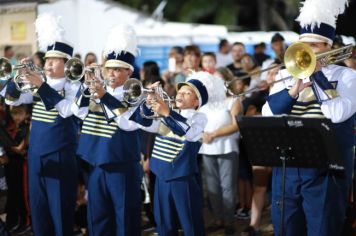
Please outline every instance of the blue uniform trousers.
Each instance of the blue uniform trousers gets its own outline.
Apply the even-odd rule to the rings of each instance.
[[[157,233],[161,236],[174,236],[178,235],[178,224],[177,226],[178,218],[185,236],[204,236],[205,234],[203,218],[203,201],[201,189],[198,183],[196,174],[172,180],[168,181],[161,180],[157,175],[155,186],[154,201],[154,213],[157,226]]]
[[[41,156],[30,150],[28,162],[29,184],[29,193],[31,213],[33,233],[37,236],[65,236],[72,235],[73,231],[74,217],[76,199],[78,174],[77,163],[75,153],[76,145],[68,145],[60,150],[46,155]]]
[[[347,205],[347,199],[351,184],[352,162],[353,153],[351,149],[343,154],[346,158],[345,167],[345,172],[341,173],[336,173],[332,171],[314,169],[310,168],[286,168],[286,179],[284,205],[284,235],[289,236],[336,236],[340,235],[344,224]],[[280,236],[280,216],[281,184],[282,168],[273,168],[272,196],[272,219],[276,236]]]
[[[141,235],[141,217],[140,213],[141,209],[141,194],[140,189],[142,178],[142,168],[138,161],[112,164],[106,164],[101,166],[91,167],[88,178],[88,230],[90,236],[135,236]]]

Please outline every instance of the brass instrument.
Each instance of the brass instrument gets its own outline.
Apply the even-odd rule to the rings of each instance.
[[[95,86],[98,82],[105,85],[104,86],[104,87],[107,86],[107,81],[103,79],[101,71],[102,67],[101,65],[95,65],[91,66],[85,67],[84,72],[86,75],[84,83],[88,86],[89,86],[89,91],[90,93],[89,95],[84,93],[85,89],[83,90],[81,90],[81,95],[82,93],[83,97],[87,97],[93,100],[96,99],[97,94],[96,93],[96,92],[90,89],[91,88]]]
[[[280,68],[285,66],[290,75],[290,76],[274,82],[272,84],[280,82],[291,78],[304,79],[311,76],[314,72],[318,61],[323,67],[340,62],[352,56],[353,45],[351,44],[345,46],[340,48],[330,50],[326,52],[315,54],[309,46],[305,43],[297,42],[288,47],[284,55],[284,63],[278,65],[274,65],[265,69],[261,70],[253,74],[259,74],[272,69],[276,68]],[[235,96],[241,96],[259,90],[259,88],[254,88],[242,93]],[[231,81],[227,84],[227,87],[231,86],[232,83],[238,79],[246,78],[251,76],[250,74],[239,78],[237,78]]]
[[[83,62],[80,59],[76,58],[72,58],[65,63],[65,68],[64,72],[67,79],[72,82],[80,81],[86,74],[87,76],[84,82],[87,86],[92,87],[94,87],[97,82],[97,78],[101,83],[104,83],[104,78],[103,80],[101,72],[102,66],[100,65],[94,65],[85,67]],[[95,99],[96,95],[95,91],[90,90],[89,88],[90,94],[86,94],[85,92],[86,88],[84,86],[81,90],[81,94],[85,97],[92,98],[90,99]]]
[[[12,69],[13,71],[17,71],[16,75],[13,80],[18,90],[24,93],[30,92],[34,95],[37,91],[37,86],[29,84],[24,83],[22,79],[27,76],[26,69],[32,70],[31,71],[39,73],[42,80],[45,82],[47,81],[47,78],[45,74],[44,70],[34,65],[33,61],[29,59],[30,60],[25,60],[22,64],[18,64],[13,67]]]
[[[69,81],[74,82],[78,81],[82,79],[85,73],[84,66],[83,62],[79,61],[81,60],[77,58],[70,58],[65,64],[64,68],[64,72],[65,76]]]
[[[161,97],[168,105],[171,108],[173,105],[173,99],[168,96],[168,95],[163,89],[160,85],[156,87],[153,89],[147,89],[143,88],[142,84],[139,80],[135,79],[128,79],[124,84],[123,86],[124,94],[123,98],[125,102],[126,102],[132,106],[135,106],[140,105],[140,112],[141,116],[147,119],[153,119],[160,118],[160,115],[156,113],[150,116],[145,115],[143,111],[143,106],[146,102],[146,95],[149,93],[154,93]]]
[[[6,81],[11,78],[12,68],[12,66],[10,62],[7,58],[3,57],[1,57],[0,60],[0,80],[5,81]]]
[[[12,66],[10,62],[7,58],[1,57],[0,60],[0,91],[4,90],[3,89],[10,80],[12,77],[11,72],[12,74]]]

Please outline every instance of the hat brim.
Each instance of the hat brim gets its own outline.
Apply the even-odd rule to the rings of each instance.
[[[309,43],[313,42],[318,43],[327,43],[331,45],[333,44],[332,40],[326,37],[316,34],[308,33],[306,33],[299,36],[299,42]]]
[[[202,100],[201,95],[199,91],[194,84],[187,82],[181,82],[176,85],[176,89],[177,91],[183,86],[187,86],[191,87],[194,91],[196,95],[198,97],[199,103],[199,107],[197,108],[200,108],[202,103]]]
[[[134,71],[134,67],[131,65],[123,61],[119,60],[115,60],[111,59],[112,60],[107,60],[105,63],[105,67],[108,68],[121,68],[132,69],[130,70]]]
[[[71,57],[71,56],[67,54],[60,51],[54,50],[49,50],[51,51],[47,51],[44,57],[45,59],[48,58],[63,58],[70,59]]]

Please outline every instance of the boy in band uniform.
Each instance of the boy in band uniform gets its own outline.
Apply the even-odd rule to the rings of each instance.
[[[51,37],[60,35],[56,31],[63,32],[59,25],[47,25],[52,22],[58,22],[58,18],[47,14],[39,16],[35,23],[40,43],[47,45],[47,51],[45,55],[45,65],[47,81],[43,81],[41,74],[27,69],[23,82],[37,87],[37,97],[30,92],[21,93],[17,90],[13,82],[8,83],[6,90],[6,103],[10,105],[16,105],[33,103],[32,120],[32,126],[30,134],[28,157],[29,185],[29,193],[32,224],[32,228],[35,235],[40,236],[56,235],[61,236],[73,235],[73,228],[77,181],[77,165],[75,153],[77,142],[77,134],[78,126],[77,120],[70,109],[80,84],[79,82],[69,82],[64,73],[65,62],[72,57],[73,48],[59,38]],[[45,42],[40,41],[43,35],[47,35],[46,39],[53,39]],[[46,25],[44,32],[40,30],[38,24]]]
[[[80,89],[77,94],[77,101],[72,107],[74,114],[83,120],[82,128],[77,153],[81,158],[89,164],[88,183],[88,232],[90,236],[111,236],[115,235],[136,236],[141,235],[140,229],[141,215],[140,217],[141,205],[140,189],[142,178],[142,168],[140,164],[140,138],[138,128],[129,126],[129,118],[135,111],[136,107],[128,108],[127,104],[123,102],[124,91],[123,86],[125,82],[132,74],[137,49],[135,32],[131,26],[118,25],[110,32],[105,50],[106,60],[104,67],[104,72],[106,87],[96,78],[96,82],[84,90],[86,94],[95,94],[92,99],[83,96]],[[146,125],[150,125],[152,121],[142,121]]]
[[[178,110],[173,110],[156,94],[149,94],[146,101],[153,111],[160,115],[160,119],[154,121],[152,125],[144,130],[158,133],[154,145],[150,162],[150,169],[156,176],[154,204],[154,212],[158,234],[163,236],[174,235],[178,235],[178,218],[185,235],[205,235],[203,217],[202,213],[203,209],[202,189],[197,178],[199,171],[197,157],[201,144],[201,139],[207,120],[206,116],[197,110],[208,102],[208,90],[200,78],[212,76],[205,72],[198,72],[189,77],[187,82],[179,83],[177,86],[176,106]],[[147,116],[150,112],[145,106],[144,110]]]

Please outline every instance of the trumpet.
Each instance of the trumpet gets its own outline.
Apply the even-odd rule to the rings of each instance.
[[[33,61],[29,59],[30,60],[25,60],[22,64],[18,64],[13,67],[12,69],[13,71],[17,71],[16,75],[13,80],[15,84],[17,89],[21,92],[25,93],[30,92],[33,94],[35,94],[38,88],[34,85],[28,84],[23,82],[24,77],[26,77],[26,69],[28,69],[34,72],[36,72],[40,74],[41,79],[45,82],[47,81],[47,78],[45,74],[45,70],[42,69],[34,65]]]
[[[96,83],[98,82],[102,84],[104,84],[104,89],[107,85],[107,81],[102,78],[101,73],[101,66],[93,66],[89,68],[88,69],[85,73],[87,74],[87,78],[86,76],[85,79],[84,83],[88,86],[89,86],[89,90],[90,94],[86,94],[85,92],[85,88],[81,89],[81,93],[83,97],[86,97],[91,99],[94,100],[96,99],[97,93],[93,90],[91,88],[95,87]]]
[[[85,75],[88,75],[88,79],[86,78],[84,82],[84,83],[90,87],[94,87],[97,82],[96,78],[97,79],[99,79],[101,83],[104,83],[104,78],[103,80],[101,71],[102,67],[101,65],[94,65],[85,67],[83,63],[77,58],[72,58],[65,63],[65,68],[64,72],[67,79],[72,82],[80,81]],[[86,94],[85,92],[86,88],[84,86],[81,90],[81,94],[85,97],[92,98],[90,99],[95,99],[96,94],[95,93],[95,92],[90,89],[90,94]]]
[[[234,79],[227,83],[226,86],[228,88],[237,80],[246,78],[256,74],[260,74],[275,68],[280,68],[285,66],[290,75],[287,77],[277,81],[272,84],[277,83],[293,77],[295,78],[302,79],[309,77],[314,73],[316,67],[317,61],[323,67],[340,62],[352,56],[353,45],[351,44],[336,49],[330,50],[326,52],[315,54],[309,46],[305,43],[297,42],[288,47],[284,55],[284,63],[278,65],[274,65],[267,68],[259,71],[255,73],[246,75],[239,78]],[[245,94],[253,92],[260,89],[255,88],[242,93],[236,96],[241,96]]]
[[[143,88],[142,84],[139,80],[135,79],[129,79],[124,83],[123,87],[124,93],[123,97],[124,101],[131,105],[131,106],[135,106],[140,105],[140,114],[143,118],[150,119],[156,119],[161,117],[160,115],[155,112],[152,116],[148,116],[144,114],[143,106],[146,102],[147,98],[146,95],[149,93],[155,93],[163,99],[168,105],[171,109],[173,106],[173,99],[169,97],[167,93],[163,90],[162,86],[158,86],[153,89],[147,89]]]
[[[66,77],[69,81],[74,82],[78,81],[82,79],[85,73],[84,64],[77,58],[70,58],[65,64],[64,69],[64,73]]]

